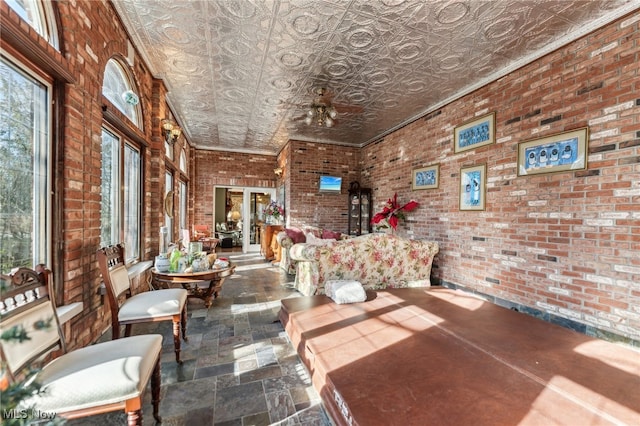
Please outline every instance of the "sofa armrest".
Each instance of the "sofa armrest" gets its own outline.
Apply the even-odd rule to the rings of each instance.
[[[323,252],[327,251],[327,247],[323,245],[317,245],[305,243],[297,243],[292,246],[290,250],[290,256],[292,260],[301,261],[318,261],[321,257]]]
[[[292,238],[288,236],[286,232],[282,231],[277,234],[277,235],[276,239],[278,243],[282,248],[286,249],[290,249],[294,244]]]

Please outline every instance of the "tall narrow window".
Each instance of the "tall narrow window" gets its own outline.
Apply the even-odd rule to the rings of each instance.
[[[121,242],[120,235],[120,196],[119,185],[120,181],[119,140],[113,133],[103,129],[102,134],[102,161],[101,184],[101,246],[116,244]]]
[[[125,254],[129,263],[140,258],[141,188],[141,159],[140,152],[134,147],[122,141],[116,134],[103,128],[102,137],[102,160],[101,189],[102,193],[101,206],[101,246],[112,245],[123,241],[125,245]]]
[[[180,181],[180,192],[179,196],[180,204],[179,212],[180,228],[183,229],[188,229],[187,222],[187,183],[183,181]]]
[[[14,267],[21,266],[33,267],[37,263],[50,264],[50,226],[51,218],[49,214],[51,173],[49,120],[50,87],[20,69],[3,56],[0,62],[0,215],[0,271],[7,272]]]
[[[129,260],[140,258],[140,236],[141,208],[140,204],[141,198],[141,172],[140,167],[141,161],[140,152],[129,144],[125,145],[124,158],[124,221],[123,226],[124,230],[125,252]]]

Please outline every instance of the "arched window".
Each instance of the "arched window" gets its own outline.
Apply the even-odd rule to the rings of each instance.
[[[180,158],[179,166],[181,171],[186,175],[187,173],[187,166],[186,153],[184,147],[181,151]]]
[[[142,116],[140,109],[138,96],[126,71],[117,60],[111,59],[107,63],[105,70],[102,92],[106,98],[135,124],[138,128],[142,128],[140,117]]]
[[[36,32],[44,38],[54,47],[59,50],[56,25],[53,12],[50,1],[30,0],[5,0],[9,7],[15,11],[21,18],[32,26]]]
[[[114,123],[104,123],[102,133],[101,194],[101,246],[124,242],[127,262],[134,262],[140,259],[141,248],[142,198],[142,149],[136,142],[131,140]],[[111,59],[106,63],[102,92],[105,97],[119,110],[128,117],[135,126],[141,128],[141,112],[137,96],[127,71],[117,60]]]

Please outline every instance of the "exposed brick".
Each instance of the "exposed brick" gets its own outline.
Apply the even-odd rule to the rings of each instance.
[[[605,83],[601,81],[601,82],[584,87],[576,92],[576,95],[582,95],[591,91],[599,89],[603,87]]]
[[[554,122],[559,121],[562,119],[562,115],[558,115],[553,117],[552,117],[540,121],[540,125],[543,126]]]

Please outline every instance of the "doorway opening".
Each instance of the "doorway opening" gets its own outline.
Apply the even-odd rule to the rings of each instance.
[[[214,217],[216,238],[220,239],[219,246],[223,249],[240,247],[243,253],[260,251],[261,243],[261,227],[265,220],[264,211],[271,201],[275,199],[275,189],[271,188],[241,187],[214,187]]]

